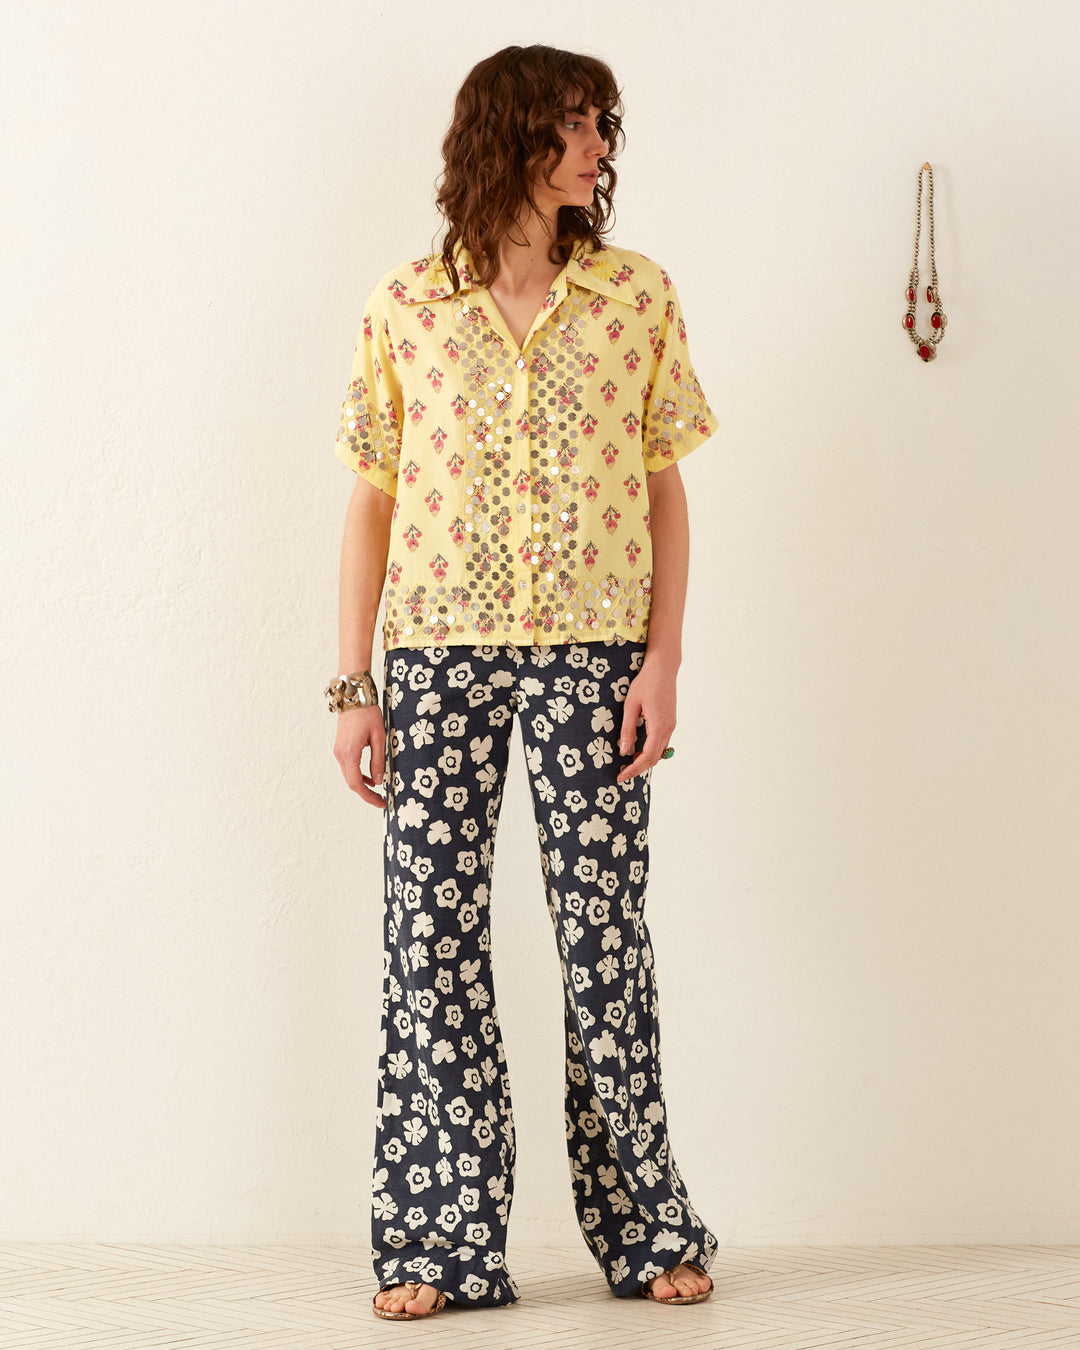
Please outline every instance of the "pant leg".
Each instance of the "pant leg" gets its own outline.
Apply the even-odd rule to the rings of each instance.
[[[384,989],[373,1185],[372,1243],[379,1286],[416,1279],[442,1288],[453,1301],[476,1305],[511,1304],[519,1294],[505,1263],[505,1238],[514,1181],[515,1141],[509,1082],[492,986],[489,902],[495,835],[513,724],[513,658],[508,649],[456,647],[390,650],[384,682],[387,726],[384,955]]]
[[[648,824],[651,770],[621,785],[615,779],[624,762],[617,751],[626,689],[642,662],[645,644],[617,640],[534,648],[519,679],[519,709],[539,837],[548,903],[556,931],[565,992],[567,1146],[576,1208],[582,1232],[614,1294],[634,1294],[641,1283],[686,1258],[707,1269],[718,1243],[694,1209],[670,1149],[661,1076],[657,990],[651,941],[644,915],[648,867]]]

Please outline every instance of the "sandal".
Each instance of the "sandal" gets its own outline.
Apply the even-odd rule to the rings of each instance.
[[[419,1314],[402,1311],[396,1312],[381,1308],[375,1303],[373,1298],[372,1311],[378,1316],[393,1320],[413,1320],[432,1315],[442,1310],[447,1300],[446,1292],[439,1290],[435,1301],[429,1310]],[[403,1284],[412,1291],[414,1299],[417,1296],[423,1282],[397,1282],[382,1287],[377,1292]]]
[[[670,1279],[674,1271],[678,1269],[678,1265],[684,1265],[697,1274],[704,1275],[710,1280],[709,1289],[695,1294],[683,1296],[677,1295],[666,1298],[658,1298],[645,1283],[640,1286],[640,1292],[643,1296],[659,1303],[670,1304],[685,1304],[701,1302],[709,1298],[713,1292],[713,1284],[711,1279],[701,1267],[692,1262],[682,1261],[675,1266],[666,1270],[662,1273]],[[653,1279],[660,1277],[654,1275]]]

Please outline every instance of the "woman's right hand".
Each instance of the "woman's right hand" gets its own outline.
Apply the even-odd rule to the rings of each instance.
[[[337,728],[333,753],[340,765],[348,786],[370,804],[385,810],[385,797],[374,791],[374,787],[382,785],[385,765],[385,733],[382,710],[377,706],[349,708],[337,714]],[[369,775],[363,772],[361,760],[365,749],[369,751]]]

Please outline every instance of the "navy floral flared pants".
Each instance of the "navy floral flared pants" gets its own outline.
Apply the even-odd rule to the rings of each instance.
[[[566,1056],[565,1123],[572,1186],[580,1228],[614,1295],[633,1294],[642,1282],[685,1259],[707,1268],[718,1245],[690,1202],[670,1148],[661,1081],[657,994],[651,943],[643,912],[647,880],[650,771],[619,785],[619,739],[626,688],[643,661],[645,643],[615,640],[553,645],[392,649],[385,655],[384,708],[387,729],[384,990],[372,1210],[372,1242],[379,1287],[414,1279],[436,1286],[457,1302],[475,1306],[509,1304],[519,1297],[504,1256],[515,1169],[515,1136],[508,1071],[493,994],[489,908],[496,830],[515,715],[520,720],[538,832],[543,876],[563,973]]]

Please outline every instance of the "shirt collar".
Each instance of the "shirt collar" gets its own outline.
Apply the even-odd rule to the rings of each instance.
[[[601,242],[598,250],[591,251],[586,240],[577,244],[564,270],[556,279],[542,307],[549,309],[560,303],[571,283],[611,299],[637,306],[638,296],[631,282],[633,268],[621,258],[619,251]],[[432,254],[410,265],[411,276],[393,279],[389,288],[400,304],[421,304],[448,297],[454,292],[440,254]],[[463,293],[477,289],[471,256],[465,246],[459,246],[454,257]]]

